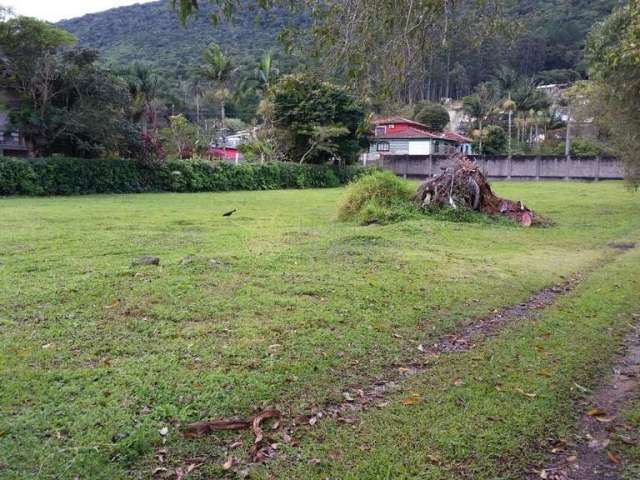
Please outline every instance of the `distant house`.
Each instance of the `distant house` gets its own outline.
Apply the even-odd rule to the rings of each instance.
[[[219,143],[211,144],[208,149],[208,154],[209,158],[231,162],[238,164],[244,160],[244,156],[240,153],[239,148],[241,145],[246,143],[251,139],[252,132],[248,130],[243,130],[227,136],[224,139],[224,144],[221,140]]]
[[[11,127],[9,119],[9,109],[14,102],[7,93],[0,91],[0,156],[17,156],[26,157],[30,155],[31,151],[23,136],[16,130]]]
[[[237,164],[244,160],[243,156],[236,147],[231,147],[209,146],[207,154],[210,159],[220,160],[235,163]]]
[[[451,131],[437,132],[431,132],[426,125],[401,117],[387,117],[373,120],[374,131],[373,129],[367,160],[376,160],[379,156],[402,155],[415,155],[419,156],[434,155],[445,155],[457,151],[468,154],[472,154],[472,140],[460,134]]]
[[[248,142],[252,136],[252,132],[248,130],[242,130],[230,135],[225,137],[225,146],[230,147],[236,148],[240,145]]]

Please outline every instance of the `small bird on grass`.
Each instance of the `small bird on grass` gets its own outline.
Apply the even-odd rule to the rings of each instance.
[[[229,217],[234,214],[237,210],[238,209],[233,209],[235,210],[232,210],[223,214],[223,217]]]

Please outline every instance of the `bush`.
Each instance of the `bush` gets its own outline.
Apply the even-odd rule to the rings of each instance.
[[[483,132],[482,153],[492,155],[505,153],[507,144],[507,136],[504,130],[500,126],[490,125]],[[474,141],[473,147],[475,151],[480,151],[479,139]]]
[[[400,179],[390,171],[376,171],[369,175],[360,178],[348,186],[346,195],[339,209],[338,216],[340,220],[355,220],[362,224],[381,223],[388,223],[406,219],[419,215],[418,211],[411,202],[411,197],[414,192],[410,184]]]
[[[431,131],[440,132],[444,130],[450,121],[449,113],[445,107],[436,103],[427,102],[423,103],[420,103],[416,106],[414,119],[419,122],[425,124]]]
[[[214,165],[204,161],[190,161],[174,160],[155,167],[131,160],[95,160],[72,158],[20,159],[0,156],[0,195],[64,195],[106,193],[130,193],[170,191],[183,192],[225,191],[234,190],[263,190],[297,188],[320,188],[335,187],[354,180],[370,170],[354,166],[342,168],[326,165],[304,165],[276,162],[261,165],[249,164],[235,165],[224,163]]]

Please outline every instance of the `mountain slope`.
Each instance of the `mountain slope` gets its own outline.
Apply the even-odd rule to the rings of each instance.
[[[189,67],[199,62],[204,48],[212,42],[219,43],[225,52],[234,58],[236,64],[253,63],[265,50],[274,49],[276,57],[284,57],[277,38],[282,28],[293,23],[298,25],[302,20],[285,9],[274,9],[268,12],[258,9],[253,2],[248,2],[244,12],[233,22],[213,25],[205,5],[197,18],[191,18],[186,28],[180,24],[177,13],[169,8],[167,0],[118,8],[69,20],[62,21],[57,24],[77,36],[81,46],[98,49],[108,62],[117,65],[125,65],[135,61],[143,61],[161,70],[183,76]]]

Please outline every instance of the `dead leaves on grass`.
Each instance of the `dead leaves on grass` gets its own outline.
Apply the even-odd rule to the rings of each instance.
[[[587,416],[593,418],[599,422],[604,423],[608,423],[614,420],[610,417],[607,417],[607,413],[605,410],[598,408],[593,408],[587,412]]]
[[[609,450],[608,452],[607,450],[607,456],[609,460],[610,461],[616,465],[622,464],[621,463],[621,457],[615,453]]]
[[[419,394],[415,393],[410,396],[402,400],[402,404],[406,406],[411,406],[417,404],[421,402],[422,398]]]

